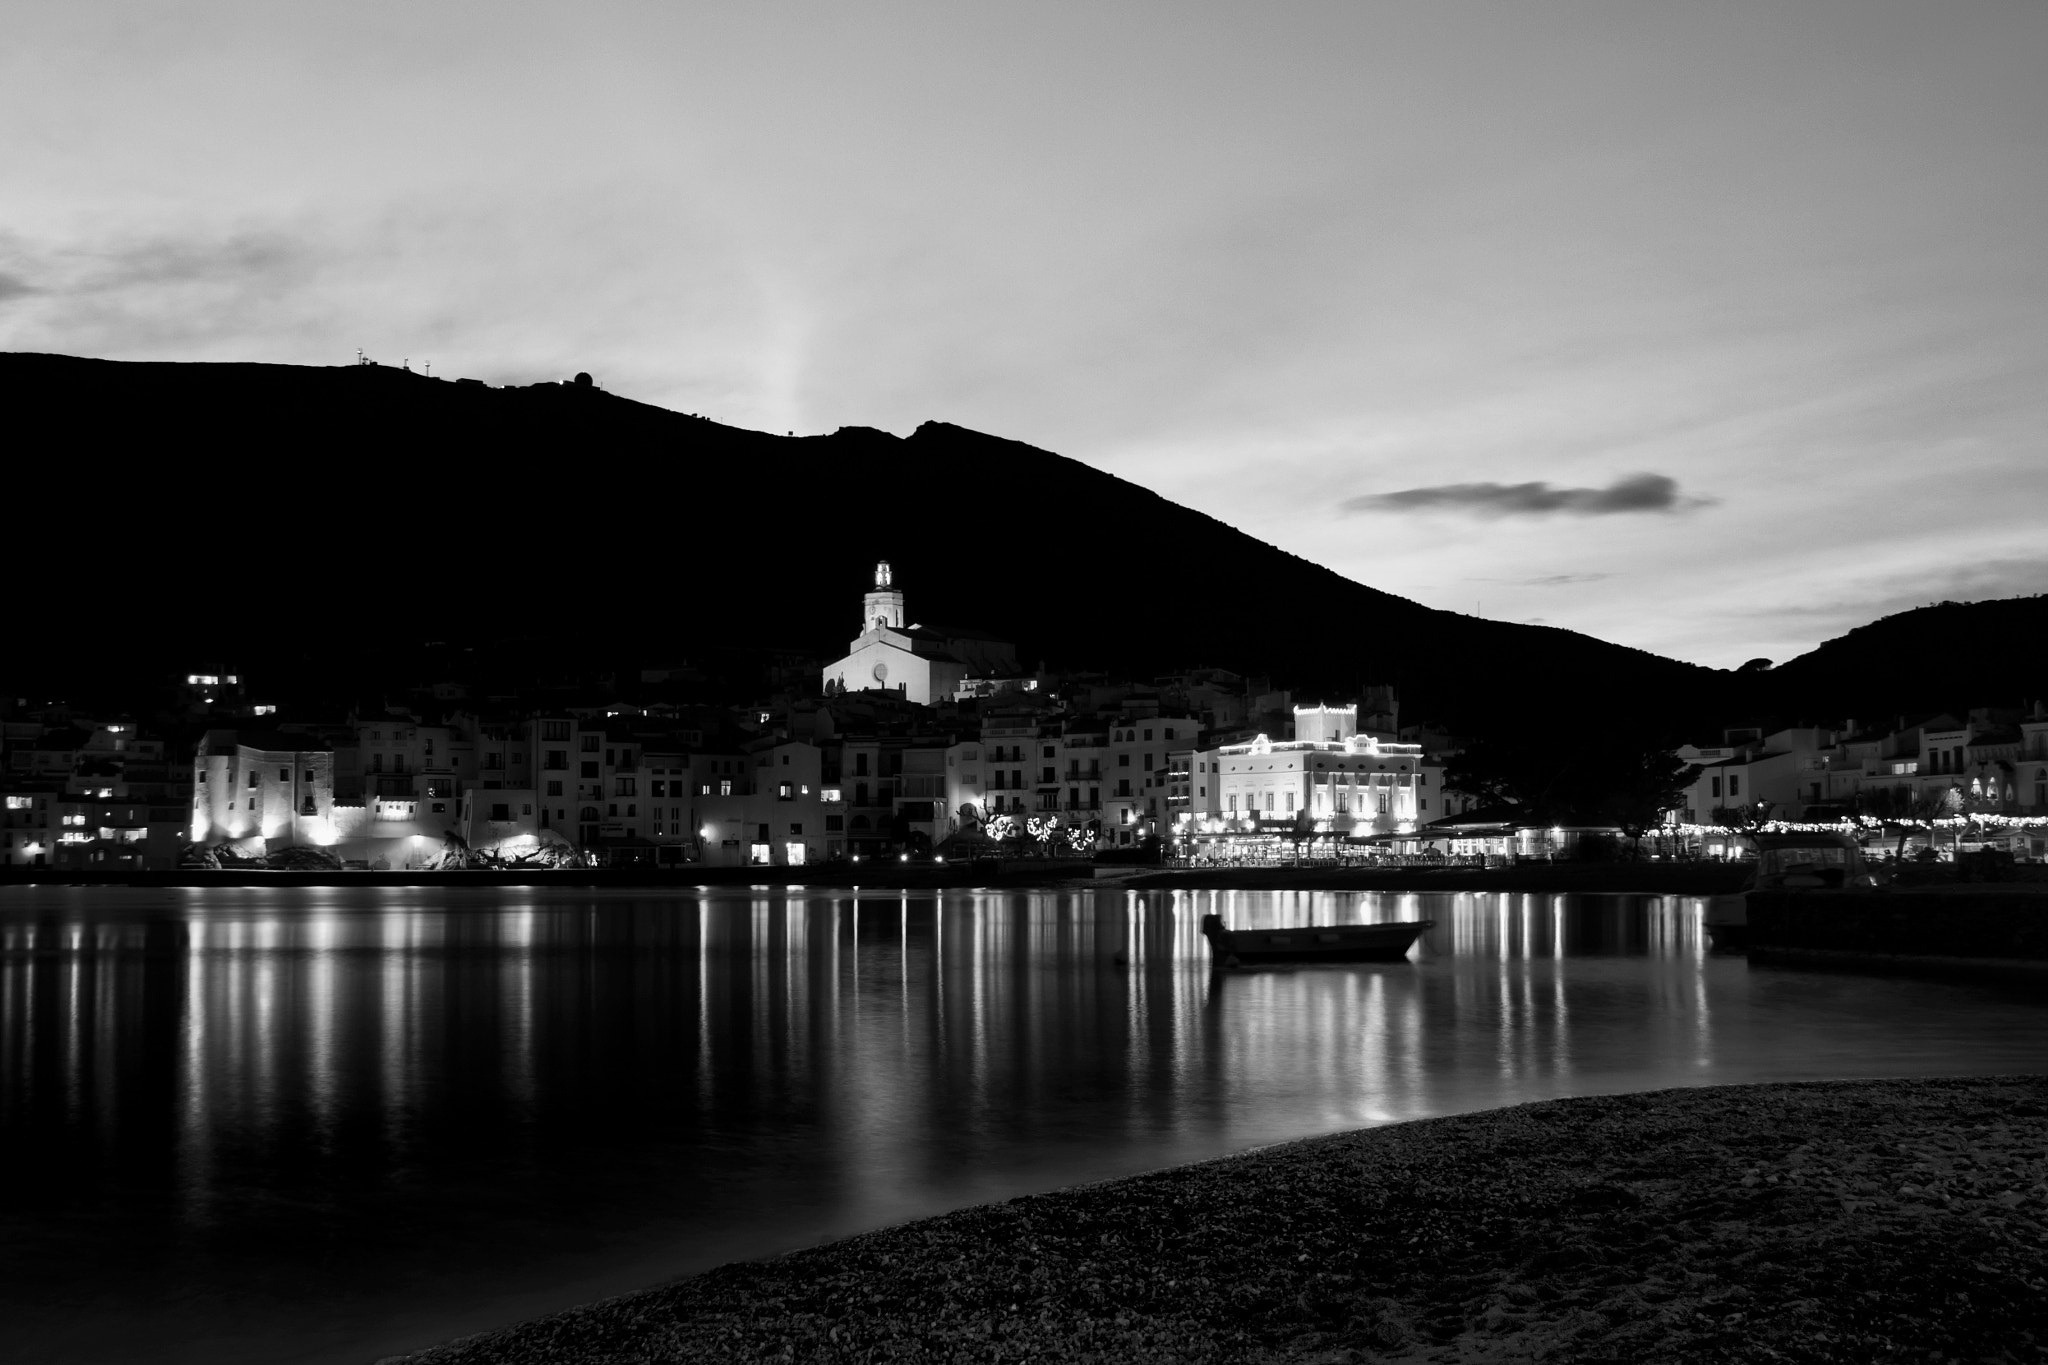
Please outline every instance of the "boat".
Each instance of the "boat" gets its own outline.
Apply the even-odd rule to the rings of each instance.
[[[1741,951],[1748,946],[1748,896],[1755,891],[1844,890],[1872,890],[1877,884],[1856,841],[1846,834],[1831,832],[1748,834],[1757,854],[1741,893],[1711,897],[1703,917],[1703,925],[1714,947]]]
[[[1203,915],[1200,928],[1210,944],[1214,963],[1225,968],[1283,962],[1314,963],[1318,962],[1403,961],[1418,937],[1434,925],[1428,920],[1355,925],[1312,925],[1288,928],[1226,930],[1219,914],[1210,913]]]

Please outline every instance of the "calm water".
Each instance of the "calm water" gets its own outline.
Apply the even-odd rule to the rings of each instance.
[[[1204,1157],[1298,1136],[1554,1096],[1679,1085],[1836,1076],[2048,1071],[2048,1009],[2038,988],[1765,969],[1706,952],[1698,899],[1500,895],[718,892],[684,895],[539,890],[12,890],[0,894],[0,1327],[15,1358],[54,1361],[358,1362],[705,1268],[951,1207]],[[1212,907],[1234,925],[1434,918],[1409,962],[1212,976],[1196,920]]]

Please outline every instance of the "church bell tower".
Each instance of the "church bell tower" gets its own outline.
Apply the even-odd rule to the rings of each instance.
[[[902,629],[904,625],[903,593],[893,587],[893,573],[888,560],[881,560],[876,564],[873,588],[865,594],[863,610],[863,633],[883,628]]]

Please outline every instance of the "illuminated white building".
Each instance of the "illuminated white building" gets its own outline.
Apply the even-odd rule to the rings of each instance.
[[[1013,646],[974,632],[906,624],[904,594],[894,585],[891,565],[885,560],[876,564],[873,587],[863,596],[862,633],[850,642],[848,654],[822,669],[822,683],[827,696],[851,691],[890,690],[919,705],[930,705],[955,695],[969,678],[989,678],[1017,671]]]
[[[817,746],[803,741],[780,741],[758,745],[747,755],[741,775],[719,780],[719,791],[696,799],[704,862],[711,865],[735,866],[754,865],[793,866],[846,856],[846,806],[841,789],[823,785],[823,754]]]
[[[1197,785],[1212,788],[1220,801],[1219,816],[1227,822],[1308,820],[1336,834],[1352,836],[1413,831],[1420,815],[1422,746],[1351,731],[1339,737],[1274,741],[1262,735],[1251,743],[1225,746],[1213,752],[1212,772],[1198,773]],[[1343,732],[1343,725],[1329,716],[1305,714],[1322,708],[1297,710],[1297,726],[1312,733]],[[1212,756],[1197,755],[1198,764]]]
[[[1200,722],[1192,716],[1119,716],[1111,722],[1104,754],[1102,812],[1104,841],[1126,846],[1149,834],[1159,833],[1169,810],[1169,757],[1174,751],[1188,750],[1200,732]]]
[[[265,852],[296,845],[330,846],[338,840],[333,783],[333,752],[322,749],[299,749],[290,742],[293,737],[269,732],[208,731],[195,756],[190,838],[197,844],[235,843],[250,852]]]

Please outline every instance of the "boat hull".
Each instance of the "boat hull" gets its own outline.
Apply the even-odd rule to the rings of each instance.
[[[1205,915],[1201,927],[1210,944],[1214,961],[1220,966],[1244,966],[1283,963],[1394,962],[1404,960],[1418,937],[1434,924],[1430,920],[1361,925],[1316,925],[1283,929],[1223,929],[1219,915]]]

